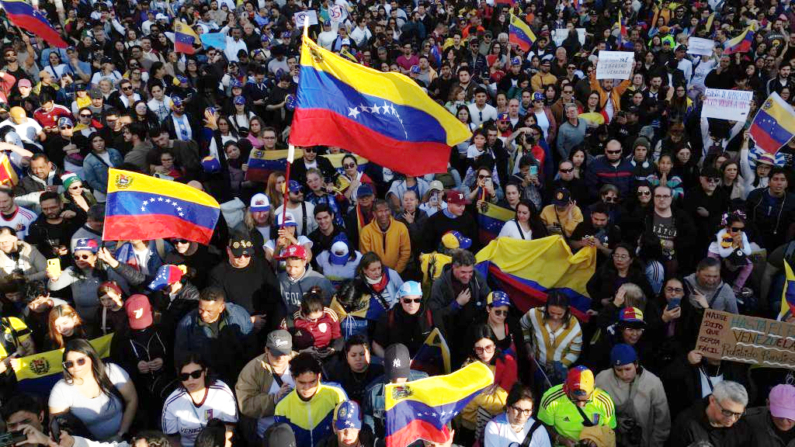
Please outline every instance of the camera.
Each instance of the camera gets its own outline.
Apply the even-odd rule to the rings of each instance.
[[[0,435],[0,447],[9,447],[19,443],[27,439],[27,436],[23,432],[19,431],[10,432]]]

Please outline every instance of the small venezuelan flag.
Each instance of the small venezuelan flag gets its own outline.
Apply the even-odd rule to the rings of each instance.
[[[728,55],[736,53],[744,53],[750,51],[754,36],[753,24],[745,29],[743,33],[734,38],[729,40],[724,43],[724,49],[723,54]]]
[[[19,183],[19,179],[17,174],[9,158],[5,153],[0,156],[0,185],[10,187],[14,187]]]
[[[67,48],[68,44],[62,39],[60,35],[50,24],[47,18],[29,4],[22,0],[0,0],[0,3],[5,10],[9,18],[15,25],[40,37],[53,46],[59,48]]]
[[[787,261],[785,259],[784,264],[786,277],[781,299],[781,308],[778,320],[785,321],[795,314],[795,274]]]
[[[194,44],[202,42],[200,38],[190,26],[180,20],[175,20],[174,28],[175,34],[175,51],[186,54],[194,54],[196,51]]]
[[[158,179],[148,175],[110,168],[103,240],[147,240],[176,237],[204,244],[209,243],[220,214],[220,206],[213,197],[195,188],[176,182]]]
[[[433,376],[443,374],[449,374],[451,371],[451,366],[450,351],[445,339],[438,328],[434,328],[412,359],[411,368],[412,369],[426,372],[429,376]]]
[[[386,434],[386,447],[404,447],[419,440],[425,440],[437,443],[443,443],[448,441],[450,434],[446,426],[473,399],[487,387],[493,384],[494,376],[490,368],[481,362],[475,362],[449,375],[432,377],[402,384],[389,384],[385,386]]]
[[[749,129],[750,134],[757,146],[766,152],[774,154],[791,139],[795,134],[795,110],[775,92],[761,105],[753,122]]]
[[[509,27],[509,42],[512,44],[518,45],[520,49],[525,52],[528,52],[536,40],[536,36],[527,24],[518,17],[511,13]]]

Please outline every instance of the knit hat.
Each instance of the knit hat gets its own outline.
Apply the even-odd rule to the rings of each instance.
[[[71,185],[76,182],[82,182],[82,181],[76,174],[72,173],[67,173],[63,175],[62,174],[61,178],[64,188],[68,190]]]
[[[639,146],[643,146],[647,149],[647,154],[651,149],[651,144],[649,140],[644,137],[639,137],[634,141],[633,145],[633,149]]]

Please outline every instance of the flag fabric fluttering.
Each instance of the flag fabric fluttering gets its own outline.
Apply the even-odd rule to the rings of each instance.
[[[226,46],[226,37],[227,37],[224,33],[218,32],[216,33],[204,33],[199,36],[204,49],[214,48],[222,50],[225,50]]]
[[[494,383],[494,374],[488,366],[480,362],[474,362],[449,375],[432,377],[402,384],[387,384],[384,391],[386,418],[386,447],[405,447],[419,440],[426,440],[437,443],[448,442],[450,434],[446,425],[465,408],[468,403],[487,387]]]
[[[58,48],[67,48],[68,44],[52,26],[46,17],[32,6],[23,0],[0,0],[0,3],[5,10],[8,17],[15,25],[44,39],[49,44]]]
[[[19,183],[19,179],[17,174],[12,164],[10,159],[7,154],[0,154],[0,185],[8,187],[14,187]]]
[[[618,13],[617,26],[619,30],[619,48],[623,48],[625,43],[628,39],[628,34],[626,26],[623,24],[623,20],[621,11],[619,9]]]
[[[506,208],[491,204],[486,205],[478,208],[478,212],[479,236],[481,244],[485,245],[498,236],[505,223],[515,217],[515,212]]]
[[[110,168],[109,175],[103,240],[147,240],[176,237],[204,244],[209,243],[220,215],[220,206],[214,198],[206,193],[190,186],[172,181],[159,179],[143,174]]]
[[[543,305],[546,301],[547,292],[551,289],[558,289],[570,298],[572,313],[584,322],[588,320],[587,312],[591,307],[591,300],[585,286],[596,270],[596,253],[594,247],[585,247],[574,255],[562,235],[555,235],[539,239],[529,240],[520,240],[508,238],[497,238],[476,254],[477,268],[484,276],[488,275],[489,283],[509,294],[514,305],[523,313],[531,308]]]
[[[511,12],[509,26],[509,42],[516,45],[525,52],[528,52],[536,40],[536,36],[530,28],[528,24]]]
[[[774,154],[791,139],[795,136],[795,110],[774,91],[762,105],[759,109],[749,129],[749,133],[756,145],[767,153]]]
[[[433,376],[443,374],[449,374],[451,371],[451,363],[449,346],[438,328],[434,328],[417,351],[412,360],[411,369],[426,372],[429,376]]]
[[[319,46],[305,35],[301,51],[301,81],[298,86],[297,99],[289,142],[296,146],[312,146],[319,145],[343,147],[396,172],[416,176],[432,173],[446,172],[451,147],[470,138],[471,133],[467,126],[434,101],[412,79],[397,73],[383,73],[350,61]]]
[[[736,53],[744,53],[750,51],[754,37],[754,28],[752,24],[744,30],[744,32],[734,38],[724,42],[724,48],[723,55],[730,55]]]
[[[778,318],[781,321],[785,321],[795,314],[795,274],[788,262],[784,259],[785,275],[785,281],[782,293],[781,302],[781,306]]]
[[[174,29],[175,35],[174,39],[175,43],[175,51],[186,54],[194,54],[196,51],[194,44],[202,42],[201,38],[196,33],[190,26],[180,20],[175,20],[174,25]]]

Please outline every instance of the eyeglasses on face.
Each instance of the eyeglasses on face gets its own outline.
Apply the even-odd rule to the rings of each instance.
[[[489,175],[478,175],[478,179],[481,180],[485,179],[489,179],[492,177]]]
[[[82,254],[84,255],[77,255],[77,254],[72,257],[76,260],[86,260],[90,259],[92,255]]]
[[[684,291],[684,289],[683,288],[671,287],[666,287],[665,290],[666,292],[673,293],[683,293]]]
[[[81,357],[74,361],[69,360],[62,363],[63,368],[67,370],[72,368],[76,365],[75,364],[79,366],[83,366],[85,365],[87,361],[87,357]]]
[[[744,415],[745,411],[741,412],[733,412],[724,408],[717,399],[713,399],[715,403],[721,411],[721,414],[725,417],[730,418],[739,419]]]
[[[342,166],[346,169],[351,169],[356,168],[356,164],[352,163],[347,163]]]
[[[492,353],[495,351],[495,347],[494,343],[484,347],[480,347],[476,346],[473,350],[478,354],[488,353]]]
[[[526,416],[530,416],[532,413],[532,408],[526,409],[521,408],[514,405],[510,407],[515,413],[520,414]]]
[[[730,232],[735,233],[742,232],[744,229],[744,227],[731,227],[730,230]]]
[[[422,298],[413,298],[415,299],[407,298],[403,298],[402,301],[406,304],[411,304],[413,303],[418,304],[422,302]]]
[[[203,374],[204,373],[204,369],[200,369],[187,373],[180,373],[179,376],[179,380],[184,382],[185,381],[189,380],[191,378],[196,379],[200,378]]]
[[[506,308],[505,310],[500,309],[496,309],[492,311],[495,315],[496,316],[505,316],[507,317],[509,312]]]

